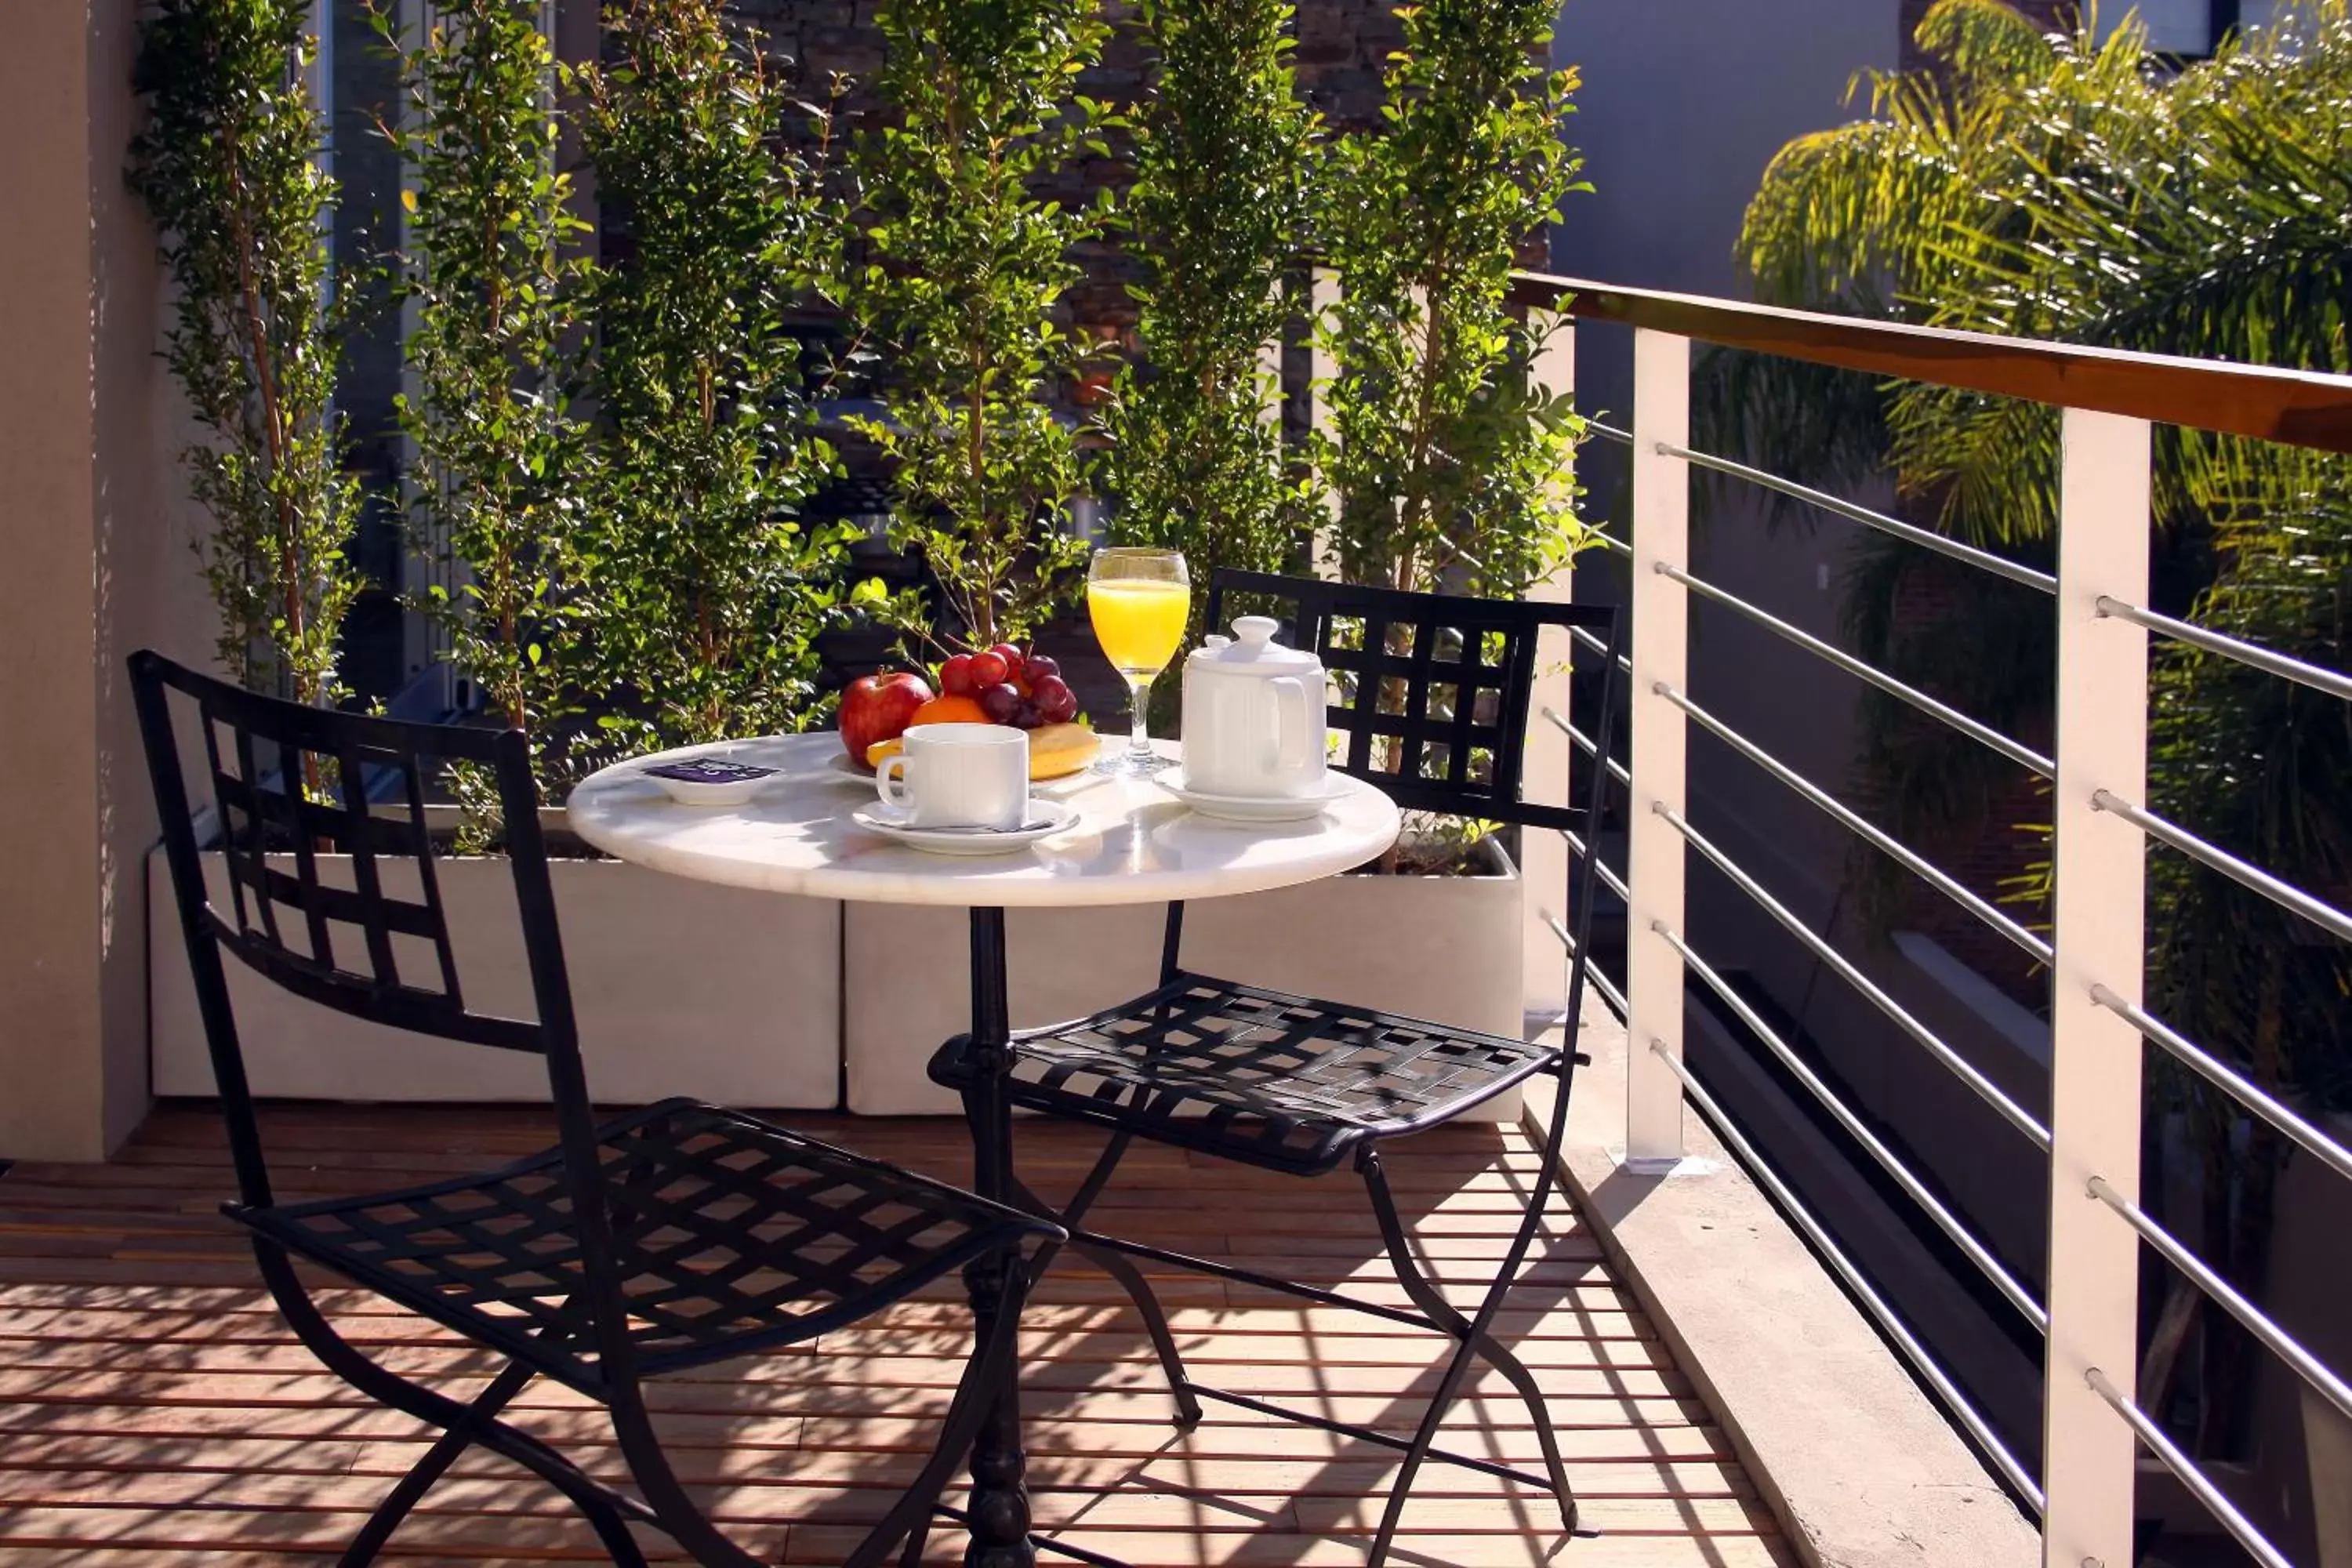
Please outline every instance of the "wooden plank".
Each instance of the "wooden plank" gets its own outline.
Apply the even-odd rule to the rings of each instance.
[[[2338,452],[2352,452],[2352,377],[1958,331],[1525,273],[1515,275],[1514,299],[1590,321],[1605,321],[1812,363]]]
[[[328,1374],[286,1330],[241,1237],[214,1206],[233,1184],[217,1122],[205,1107],[163,1107],[113,1163],[20,1166],[0,1178],[0,1568],[247,1568],[329,1562],[432,1435]],[[1066,1254],[1024,1317],[1024,1433],[1039,1521],[1142,1568],[1359,1563],[1398,1463],[1391,1449],[1215,1403],[1198,1429],[1181,1433],[1138,1315],[1113,1281]],[[970,1342],[961,1282],[947,1279],[921,1296],[809,1344],[665,1380],[648,1389],[657,1428],[683,1479],[749,1549],[793,1563],[836,1563],[929,1452]],[[1496,1326],[1533,1370],[1608,1568],[1776,1568],[1788,1561],[1749,1478],[1566,1203],[1546,1219],[1528,1277]],[[1398,1432],[1420,1420],[1448,1342],[1405,1326],[1149,1264],[1189,1363],[1206,1380]],[[1116,1233],[1329,1284],[1387,1305],[1408,1306],[1358,1186],[1346,1180],[1305,1184],[1168,1149],[1139,1150],[1091,1219]],[[520,1108],[271,1107],[289,1198],[435,1179],[536,1152],[551,1135],[545,1114]],[[1476,1305],[1517,1225],[1535,1155],[1516,1130],[1445,1129],[1398,1151],[1390,1170],[1426,1266],[1458,1306]],[[388,1559],[481,1567],[605,1559],[558,1494],[492,1455],[465,1455],[395,1538]],[[1551,1561],[1565,1546],[1546,1494],[1452,1466],[1431,1465],[1418,1482],[1397,1562],[1503,1568]],[[462,1393],[500,1364],[452,1333],[321,1273],[317,1298],[337,1329],[394,1370]],[[541,1379],[519,1396],[510,1418],[614,1483],[625,1468],[604,1413],[587,1398]],[[1445,1420],[1446,1443],[1533,1469],[1540,1464],[1533,1415],[1504,1380],[1483,1371]],[[823,1137],[952,1176],[962,1165],[961,1133],[950,1124],[793,1117]],[[1081,1130],[1025,1123],[1023,1169],[1047,1193],[1074,1186],[1100,1142]],[[925,1563],[960,1561],[961,1536],[944,1528],[928,1541]],[[673,1543],[646,1532],[655,1562],[685,1561]]]

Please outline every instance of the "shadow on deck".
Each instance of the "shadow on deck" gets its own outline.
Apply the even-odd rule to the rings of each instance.
[[[0,1178],[0,1564],[121,1568],[329,1563],[427,1439],[418,1423],[372,1405],[317,1366],[277,1319],[238,1236],[215,1211],[232,1186],[223,1134],[208,1108],[162,1107],[106,1165],[19,1164]],[[1393,1467],[1375,1447],[1215,1405],[1199,1430],[1180,1435],[1139,1324],[1107,1278],[1065,1253],[1024,1316],[1024,1415],[1038,1528],[1147,1568],[1234,1564],[1345,1568],[1362,1560]],[[1592,1240],[1556,1197],[1557,1210],[1498,1328],[1546,1387],[1591,1537],[1565,1539],[1546,1497],[1440,1464],[1424,1470],[1393,1560],[1405,1567],[1765,1568],[1791,1562],[1750,1481]],[[814,1344],[667,1380],[654,1389],[674,1460],[746,1547],[789,1563],[835,1563],[915,1468],[962,1364],[966,1318],[946,1289]],[[1301,1183],[1139,1145],[1089,1220],[1102,1229],[1408,1304],[1388,1268],[1360,1187],[1347,1176]],[[1184,1352],[1208,1380],[1352,1420],[1409,1432],[1437,1377],[1435,1337],[1206,1279],[1154,1273]],[[382,1188],[488,1166],[550,1142],[548,1119],[528,1109],[303,1106],[265,1113],[284,1198]],[[1517,1129],[1454,1128],[1391,1147],[1389,1173],[1433,1275],[1466,1308],[1500,1258],[1537,1156]],[[394,1539],[389,1556],[464,1564],[603,1561],[593,1538],[552,1491],[506,1461],[478,1453],[460,1462]],[[328,1290],[339,1328],[404,1373],[469,1388],[495,1367],[435,1327],[354,1289]],[[960,1124],[787,1114],[793,1126],[954,1181],[967,1173]],[[570,1391],[541,1381],[518,1400],[515,1419],[618,1483],[625,1478],[598,1409]],[[1450,1417],[1448,1445],[1523,1464],[1538,1460],[1525,1406],[1489,1374]],[[1023,1125],[1022,1174],[1048,1198],[1068,1192],[1093,1158],[1096,1136],[1069,1127]],[[931,1560],[961,1560],[952,1527],[933,1533]]]

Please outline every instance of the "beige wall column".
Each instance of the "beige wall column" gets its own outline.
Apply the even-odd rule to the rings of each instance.
[[[200,654],[209,641],[171,447],[177,405],[157,361],[158,272],[152,233],[121,172],[137,107],[130,89],[134,0],[13,6],[7,50],[0,51],[0,182],[11,230],[0,256],[0,1157],[97,1158],[129,1132],[147,1105],[144,855],[155,833],[122,672],[122,659],[142,643]]]

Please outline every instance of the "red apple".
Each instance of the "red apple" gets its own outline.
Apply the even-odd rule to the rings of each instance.
[[[871,746],[900,736],[907,729],[916,710],[933,699],[932,689],[920,677],[905,671],[886,671],[855,679],[845,691],[840,705],[839,727],[848,756],[862,765]]]

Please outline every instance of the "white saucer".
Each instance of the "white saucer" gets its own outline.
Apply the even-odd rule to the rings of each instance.
[[[1182,767],[1170,767],[1152,775],[1150,781],[1200,815],[1236,822],[1267,824],[1304,820],[1318,815],[1345,795],[1348,786],[1342,775],[1327,775],[1319,791],[1296,796],[1243,797],[1202,793],[1190,788]]]
[[[1028,826],[1019,829],[1001,830],[980,828],[919,828],[908,824],[903,810],[877,802],[852,811],[851,819],[861,827],[923,851],[959,856],[985,856],[1014,852],[1067,829],[1078,820],[1078,812],[1066,803],[1031,798]]]

